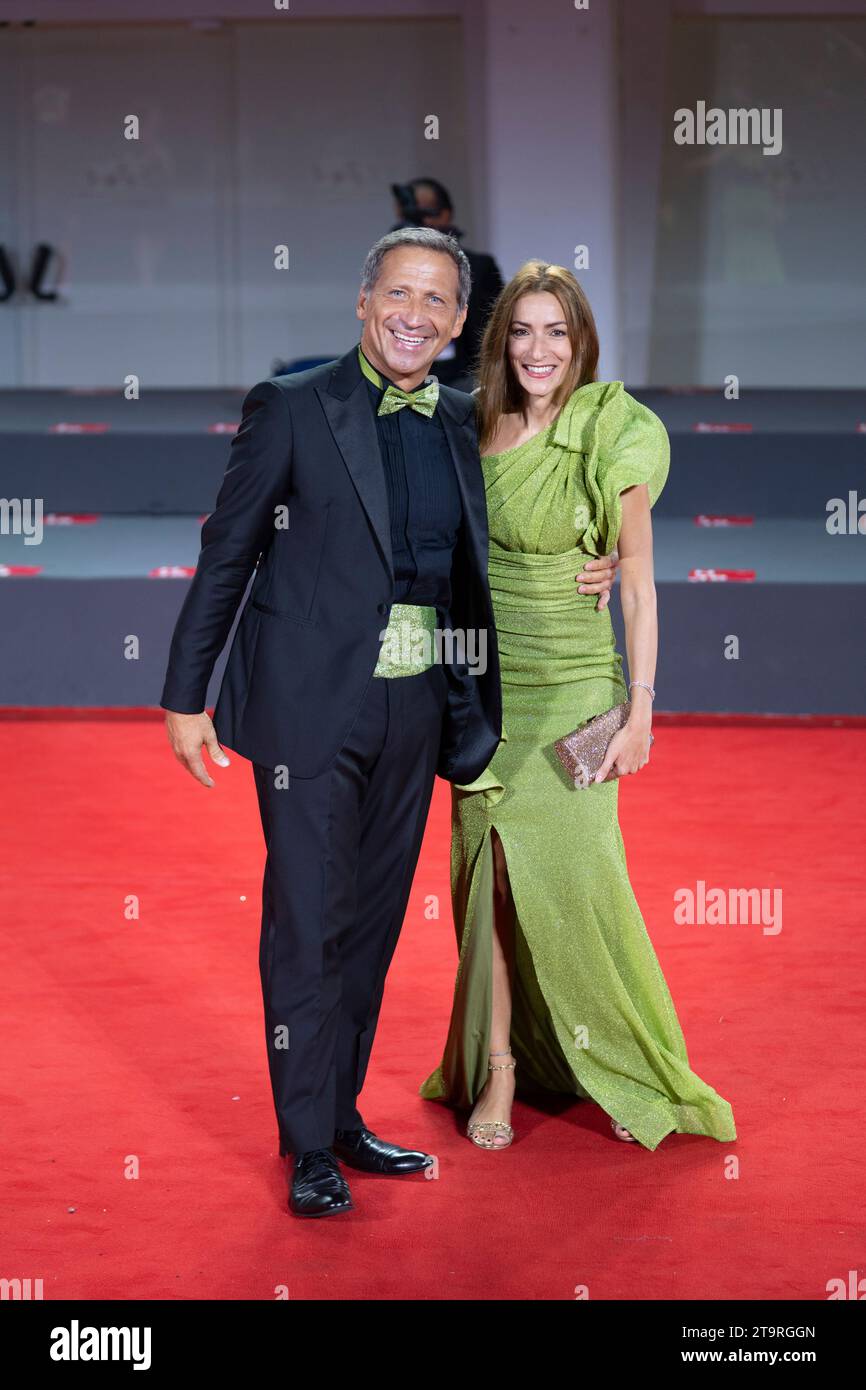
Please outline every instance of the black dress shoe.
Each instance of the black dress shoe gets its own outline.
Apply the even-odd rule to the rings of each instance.
[[[352,1210],[353,1205],[348,1185],[331,1150],[319,1149],[297,1155],[289,1200],[289,1208],[295,1215],[313,1217],[329,1215]]]
[[[408,1150],[382,1140],[365,1127],[352,1131],[336,1130],[333,1151],[343,1163],[365,1172],[389,1175],[400,1175],[422,1170],[432,1165],[433,1157],[421,1151]]]

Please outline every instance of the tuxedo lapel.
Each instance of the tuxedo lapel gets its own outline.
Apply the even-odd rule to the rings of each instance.
[[[329,422],[336,443],[351,477],[360,500],[368,516],[393,584],[393,565],[390,538],[390,524],[387,491],[376,428],[365,382],[358,360],[356,347],[337,361],[327,386],[315,388]]]
[[[356,347],[336,361],[328,385],[316,389],[336,443],[375,533],[379,547],[393,583],[393,564],[390,539],[390,521],[387,491],[375,423]],[[485,540],[487,533],[486,507],[474,421],[474,408],[470,401],[445,389],[441,390],[437,406],[452,456],[460,490],[474,562],[479,573],[486,575],[487,557]]]
[[[470,544],[476,569],[482,575],[486,576],[488,559],[486,546],[487,528],[486,504],[474,418],[474,407],[463,403],[460,399],[440,391],[439,408],[442,422],[451,452],[460,489]]]

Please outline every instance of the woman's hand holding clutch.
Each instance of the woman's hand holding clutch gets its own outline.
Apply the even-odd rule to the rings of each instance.
[[[651,721],[642,713],[633,712],[626,724],[613,736],[607,748],[604,759],[594,779],[596,783],[635,773],[649,762],[650,745],[652,740]]]

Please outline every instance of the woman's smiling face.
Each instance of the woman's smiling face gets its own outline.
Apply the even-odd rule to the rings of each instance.
[[[554,294],[545,291],[521,296],[516,302],[509,332],[508,353],[515,379],[527,394],[537,398],[550,397],[561,384],[573,356],[565,318],[561,304]]]

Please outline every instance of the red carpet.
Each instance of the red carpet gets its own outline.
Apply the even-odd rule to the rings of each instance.
[[[283,1285],[292,1299],[570,1299],[584,1286],[592,1299],[823,1299],[828,1281],[866,1267],[862,1026],[866,1004],[864,729],[658,728],[652,767],[622,786],[621,814],[633,883],[683,1024],[693,1067],[732,1103],[740,1136],[735,1144],[670,1135],[654,1154],[616,1141],[597,1106],[553,1100],[546,1111],[515,1107],[516,1144],[502,1154],[484,1153],[466,1141],[453,1111],[419,1099],[416,1087],[440,1058],[457,958],[447,896],[448,792],[439,784],[408,918],[391,974],[363,1103],[366,1121],[383,1136],[427,1148],[439,1157],[439,1180],[351,1177],[357,1210],[343,1218],[304,1223],[288,1216],[267,1075],[257,968],[262,843],[249,764],[235,755],[213,790],[201,788],[174,761],[158,721],[0,723],[0,755],[4,769],[2,1166],[5,1180],[1,1277],[43,1278],[45,1298],[272,1299]],[[783,928],[770,936],[758,925],[676,925],[673,892],[701,881],[709,887],[783,889]],[[440,920],[425,918],[425,898],[439,894]]]

